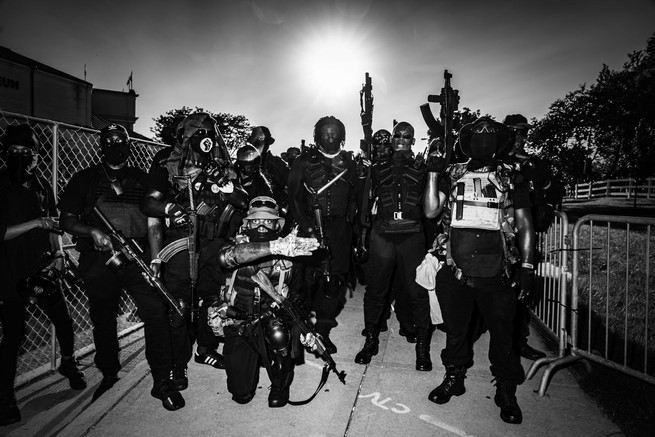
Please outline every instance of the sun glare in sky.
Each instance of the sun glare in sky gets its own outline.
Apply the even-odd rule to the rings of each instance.
[[[359,38],[354,35],[349,35],[343,32],[325,32],[304,39],[300,47],[297,60],[299,67],[300,80],[305,91],[320,101],[334,105],[338,105],[346,96],[350,97],[357,94],[363,80],[364,73],[370,65],[367,59]]]

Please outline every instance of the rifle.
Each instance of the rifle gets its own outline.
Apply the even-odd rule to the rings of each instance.
[[[191,300],[191,322],[192,332],[196,332],[196,327],[199,314],[199,302],[196,295],[196,288],[198,280],[198,264],[199,254],[197,250],[198,219],[193,190],[193,183],[187,175],[187,186],[189,198],[189,212],[188,210],[189,222],[188,249],[189,263],[189,277],[190,283],[189,287]]]
[[[120,268],[124,261],[120,260],[121,256],[136,263],[142,273],[173,309],[182,317],[184,314],[182,307],[178,300],[174,298],[161,281],[159,277],[155,276],[149,267],[141,257],[143,250],[131,239],[127,238],[117,229],[113,225],[100,209],[95,205],[92,210],[109,232],[110,237],[120,245],[120,252],[116,252],[108,261],[112,267]]]
[[[334,360],[326,349],[320,337],[309,326],[306,320],[301,314],[296,305],[288,299],[277,292],[267,276],[260,270],[256,274],[251,276],[251,279],[276,302],[276,304],[286,311],[305,337],[310,332],[316,339],[317,354],[326,362],[326,367],[329,371],[333,371],[345,386],[346,371],[338,371]]]
[[[452,88],[451,83],[452,74],[445,70],[444,75],[445,84],[439,95],[428,95],[427,100],[431,103],[440,103],[440,116],[441,122],[437,121],[432,114],[428,103],[421,105],[420,109],[424,119],[430,130],[430,137],[435,138],[439,136],[438,132],[443,129],[443,136],[444,140],[442,146],[444,150],[440,150],[441,156],[445,156],[446,166],[450,162],[454,148],[453,122],[454,114],[457,110],[460,98],[459,91]]]
[[[365,74],[365,81],[360,92],[360,115],[364,136],[363,142],[360,147],[365,145],[366,148],[361,150],[367,152],[369,160],[373,161],[373,151],[372,138],[373,134],[372,127],[373,103],[372,86],[372,80],[367,71]]]

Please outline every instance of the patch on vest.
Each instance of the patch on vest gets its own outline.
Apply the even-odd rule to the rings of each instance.
[[[492,230],[500,230],[501,214],[505,194],[499,189],[500,184],[494,172],[466,172],[454,185],[451,193],[452,205],[452,216],[451,227],[456,228],[462,228]]]

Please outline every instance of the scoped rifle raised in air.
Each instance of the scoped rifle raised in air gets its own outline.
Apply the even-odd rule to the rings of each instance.
[[[438,146],[440,154],[445,157],[446,165],[450,162],[454,148],[454,142],[453,125],[454,113],[457,111],[460,98],[459,91],[452,88],[451,83],[452,74],[445,70],[444,73],[444,85],[439,95],[428,95],[427,99],[428,103],[421,105],[420,109],[423,117],[430,131],[431,148],[428,152],[433,152]],[[440,113],[441,122],[437,121],[430,110],[429,103],[435,103],[439,103],[441,108]]]

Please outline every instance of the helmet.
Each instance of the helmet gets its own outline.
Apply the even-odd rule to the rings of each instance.
[[[53,267],[48,267],[33,275],[29,276],[20,281],[17,288],[18,292],[27,300],[31,303],[43,306],[50,306],[57,302],[61,296],[60,288],[57,282],[58,277],[58,273]]]
[[[477,119],[475,122],[464,125],[460,130],[459,141],[462,152],[470,158],[486,160],[494,158],[502,154],[509,145],[510,133],[509,128],[505,125],[485,116]]]
[[[243,179],[251,176],[259,169],[261,161],[261,156],[258,150],[252,144],[246,144],[237,150],[235,165],[240,177]]]
[[[270,130],[265,126],[257,126],[252,129],[252,131],[247,141],[256,147],[259,147],[262,142],[265,147],[266,148],[274,143],[275,139],[271,135]]]

